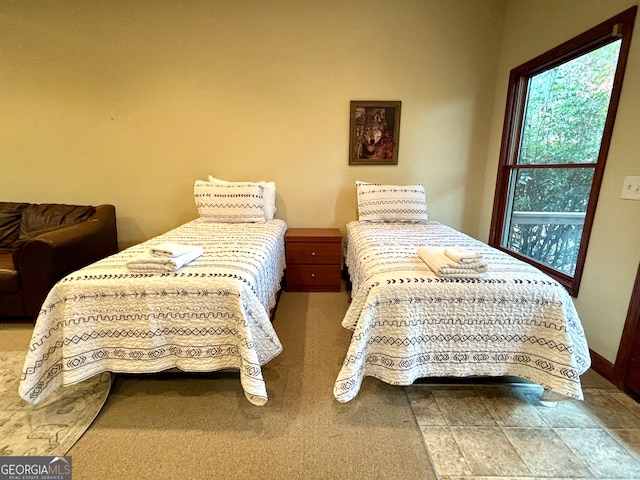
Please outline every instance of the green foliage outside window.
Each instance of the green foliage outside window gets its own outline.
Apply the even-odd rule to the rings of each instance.
[[[599,156],[601,141],[609,105],[621,42],[616,41],[530,78],[517,167],[512,173],[512,214],[506,247],[527,256],[569,275],[574,273],[583,225],[572,220],[564,224],[561,216],[555,215],[553,222],[521,223],[518,212],[563,213],[586,213],[596,163]],[[533,165],[563,166],[561,168],[529,168]]]

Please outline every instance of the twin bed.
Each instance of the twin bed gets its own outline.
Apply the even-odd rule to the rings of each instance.
[[[261,367],[281,352],[282,347],[271,322],[269,312],[275,307],[285,266],[284,236],[287,224],[265,212],[264,184],[217,185],[211,182],[196,182],[194,189],[199,218],[157,237],[129,248],[70,274],[55,285],[46,299],[36,323],[24,365],[19,394],[29,403],[40,403],[56,388],[77,383],[101,372],[132,373],[153,373],[174,368],[189,372],[208,372],[230,368],[239,370],[242,387],[248,400],[255,405],[264,405],[268,398]],[[132,270],[126,266],[133,260],[145,258],[150,249],[168,243],[201,247],[203,254],[183,267],[169,272],[149,272]]]
[[[583,329],[572,301],[564,287],[537,269],[481,242],[448,227],[429,220],[424,185],[387,185],[356,182],[359,221],[348,223],[345,262],[352,284],[352,302],[342,322],[343,327],[353,330],[350,346],[334,386],[334,397],[341,402],[347,402],[357,395],[364,377],[371,376],[393,385],[408,385],[422,377],[518,376],[544,386],[543,400],[566,398],[583,399],[579,376],[590,367],[590,357]],[[419,255],[422,249],[453,248],[459,248],[483,259],[481,273],[464,270],[462,275],[443,276],[435,273]]]
[[[561,285],[531,266],[437,222],[413,224],[350,222],[347,227],[347,246],[345,260],[352,283],[352,302],[341,325],[353,331],[351,343],[334,387],[334,396],[338,401],[347,402],[356,396],[364,377],[371,376],[393,385],[408,385],[423,377],[517,376],[529,380],[565,397],[583,399],[579,377],[590,365],[589,352],[582,327],[569,295]],[[442,278],[433,273],[415,252],[422,245],[441,247],[459,246],[482,255],[488,266],[488,272],[477,278]],[[547,392],[545,398],[551,400],[559,397]]]
[[[263,209],[264,185],[244,184],[238,190],[225,183],[196,182],[196,202],[201,217],[173,230],[74,272],[56,284],[43,305],[25,362],[19,394],[30,403],[39,403],[54,389],[79,382],[101,372],[148,373],[174,368],[197,373],[231,368],[239,370],[242,387],[249,402],[264,406],[268,397],[260,368],[283,350],[268,315],[275,305],[285,267],[284,240],[286,224],[269,213],[261,217],[257,204]],[[352,302],[341,324],[354,332],[334,389],[334,398],[345,403],[357,396],[364,377],[371,376],[392,385],[408,385],[423,377],[518,376],[545,387],[545,391],[581,400],[580,375],[590,367],[590,357],[582,326],[569,295],[559,283],[529,265],[439,223],[427,220],[424,187],[365,184],[358,182],[359,220],[347,224],[345,262],[352,285]],[[419,246],[461,247],[483,256],[489,270],[476,278],[444,278],[435,274],[416,253]],[[127,262],[166,242],[200,246],[204,255],[176,271],[161,273],[135,273],[126,268]],[[221,199],[235,198],[235,208]],[[248,201],[257,203],[247,214]],[[228,221],[238,213],[241,221]]]

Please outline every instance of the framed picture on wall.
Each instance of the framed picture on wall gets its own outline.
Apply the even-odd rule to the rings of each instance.
[[[398,165],[398,156],[401,101],[350,101],[350,126],[349,165]]]

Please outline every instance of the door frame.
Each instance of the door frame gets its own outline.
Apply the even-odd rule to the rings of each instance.
[[[636,342],[640,342],[640,265],[639,265],[633,288],[630,302],[618,352],[613,370],[613,377],[612,382],[619,388],[624,389],[629,367],[630,367],[633,351],[633,347]]]

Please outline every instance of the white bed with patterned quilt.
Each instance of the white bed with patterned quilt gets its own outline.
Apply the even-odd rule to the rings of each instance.
[[[341,402],[350,401],[357,395],[364,377],[370,376],[394,385],[409,385],[422,377],[517,376],[540,385],[545,388],[545,398],[583,398],[579,376],[590,367],[590,356],[582,325],[569,295],[562,285],[532,266],[440,223],[426,220],[426,210],[420,222],[368,221],[352,221],[347,226],[345,262],[352,284],[352,301],[341,325],[354,331],[349,348],[334,386],[334,397]],[[482,256],[489,270],[475,278],[448,278],[436,275],[418,255],[417,250],[424,245],[443,248],[457,246]],[[360,219],[367,218],[360,196]]]
[[[38,317],[24,365],[19,392],[22,398],[31,403],[40,403],[55,389],[80,382],[102,372],[129,373],[154,373],[173,368],[188,372],[210,372],[229,368],[239,370],[241,385],[248,400],[255,405],[264,405],[268,398],[261,367],[280,353],[282,346],[272,325],[269,313],[276,303],[285,266],[284,244],[285,222],[275,219],[246,223],[222,223],[205,219],[201,211],[200,217],[159,236],[129,248],[70,274],[57,283],[50,292]],[[138,272],[126,267],[131,260],[144,257],[149,249],[167,243],[202,247],[202,255],[176,271],[158,272]]]

